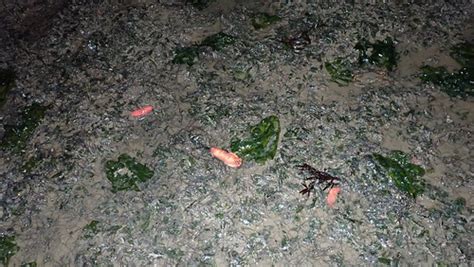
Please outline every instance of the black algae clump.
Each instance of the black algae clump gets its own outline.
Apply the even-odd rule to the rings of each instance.
[[[7,95],[10,90],[14,85],[15,77],[15,73],[10,69],[0,69],[0,108],[5,103]]]
[[[194,64],[197,60],[199,53],[199,47],[195,46],[190,46],[192,47],[187,47],[177,48],[175,52],[175,56],[172,61],[173,63],[180,64],[186,64],[190,66]]]
[[[374,43],[370,43],[370,42],[364,39],[360,41],[356,44],[355,49],[359,51],[359,65],[368,64],[375,65],[379,67],[385,67],[389,71],[393,70],[397,64],[398,57],[393,40],[389,36],[385,40],[381,41],[379,40]]]

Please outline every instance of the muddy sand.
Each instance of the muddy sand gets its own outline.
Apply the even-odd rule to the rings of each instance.
[[[10,266],[444,266],[473,266],[474,114],[472,68],[473,50],[473,5],[468,1],[410,1],[385,1],[379,4],[320,1],[312,4],[247,1],[109,1],[56,1],[3,1],[0,11],[0,231],[0,263]],[[231,150],[244,159],[241,168],[231,168],[209,154],[209,146]],[[141,118],[131,117],[130,111],[150,104],[154,110]],[[330,187],[342,189],[332,207],[325,202]],[[436,71],[436,76],[422,75],[424,66],[445,67]],[[267,142],[245,143],[250,131]],[[297,167],[306,163],[314,168],[312,181],[310,171]],[[322,180],[322,173],[338,180]],[[258,124],[270,117],[271,124]],[[299,192],[310,187],[310,195]]]

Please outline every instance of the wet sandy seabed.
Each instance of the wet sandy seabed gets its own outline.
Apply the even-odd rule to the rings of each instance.
[[[444,66],[454,71],[460,66],[450,55],[450,47],[472,39],[472,4],[354,4],[255,4],[251,1],[240,5],[228,0],[221,3],[212,2],[202,10],[182,2],[130,1],[126,4],[82,3],[49,7],[51,20],[41,3],[23,6],[7,5],[0,57],[0,68],[15,70],[15,83],[0,110],[0,135],[5,139],[7,126],[20,121],[22,112],[34,102],[46,107],[44,115],[21,149],[0,147],[1,217],[0,228],[4,237],[15,237],[9,264],[15,266],[35,262],[38,266],[171,265],[351,266],[358,265],[470,265],[473,259],[473,137],[474,108],[472,96],[451,98],[437,86],[423,83],[418,79],[422,65]],[[230,168],[210,156],[206,146],[228,148],[233,137],[242,135],[248,127],[271,115],[277,115],[282,125],[276,158],[261,164],[246,160],[240,169]],[[359,54],[353,47],[361,39],[382,40],[387,37],[394,38],[399,58],[393,72],[377,66],[353,67],[354,79],[346,87],[333,83],[323,64],[341,57],[356,65]],[[388,155],[393,150],[401,150],[426,171],[424,192],[414,199],[398,189],[373,160],[372,154]],[[140,190],[113,192],[105,170],[106,161],[117,159],[121,154],[128,154],[154,171],[152,179],[139,184]],[[341,178],[342,191],[333,209],[325,203],[326,192],[315,191],[309,198],[299,194],[305,177],[296,167],[304,162]],[[235,43],[220,50],[202,47],[193,65],[171,63],[177,48],[191,46],[220,31],[235,37]],[[311,42],[300,49],[290,49],[280,40],[299,32],[307,32]],[[252,26],[252,18],[259,12],[266,12],[283,18],[259,31]],[[155,106],[154,112],[142,119],[130,118],[130,111],[145,105]],[[30,29],[39,24],[37,32]]]

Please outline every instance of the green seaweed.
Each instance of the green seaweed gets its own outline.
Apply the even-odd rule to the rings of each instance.
[[[210,47],[214,50],[220,50],[229,45],[235,43],[235,37],[222,32],[206,37],[200,44],[192,45],[194,46],[176,48],[175,55],[172,62],[176,64],[186,64],[190,66],[196,62],[199,57],[199,52],[201,47],[206,46]]]
[[[167,248],[165,252],[168,257],[172,259],[179,259],[185,255],[185,254],[181,249],[177,248],[169,248],[168,250]]]
[[[144,182],[148,180],[153,176],[154,172],[144,165],[137,162],[135,158],[133,158],[125,154],[119,156],[117,161],[110,160],[106,162],[105,167],[106,174],[108,178],[112,184],[112,192],[122,191],[127,190],[132,190],[139,191],[138,183]]]
[[[346,86],[347,85],[351,82],[353,78],[352,71],[350,67],[350,63],[342,58],[337,58],[337,59],[331,62],[326,62],[325,65],[326,70],[327,70],[331,77],[331,80],[342,86]]]
[[[379,263],[386,265],[391,265],[392,260],[388,258],[383,257],[379,257],[378,260]]]
[[[4,125],[5,133],[3,138],[0,143],[0,147],[9,148],[15,151],[21,151],[25,147],[27,142],[43,118],[47,109],[47,107],[42,106],[38,103],[34,103],[25,109],[20,115],[20,123],[16,125]]]
[[[359,65],[367,64],[371,64],[380,67],[385,67],[388,71],[392,71],[397,64],[398,57],[399,57],[396,51],[394,42],[393,42],[392,38],[388,37],[384,41],[379,40],[374,43],[370,43],[370,42],[364,39],[360,41],[355,45],[355,49],[359,51]]]
[[[220,50],[227,46],[235,43],[235,37],[232,36],[222,32],[206,37],[201,43],[200,46],[208,46],[215,50]]]
[[[15,74],[13,70],[9,69],[0,69],[0,109],[6,101],[7,95],[10,90],[14,85],[15,81]]]
[[[186,64],[190,66],[194,64],[196,61],[199,55],[199,47],[197,46],[191,46],[189,47],[183,47],[177,48],[175,52],[175,56],[172,61],[173,63],[178,64]]]
[[[459,70],[454,72],[450,72],[443,66],[438,67],[426,66],[421,67],[421,72],[420,79],[426,83],[431,83],[440,87],[442,91],[452,97],[461,96],[459,97],[474,96],[474,45],[466,42],[457,45],[452,48],[450,55],[462,66]]]
[[[12,256],[18,251],[19,247],[16,245],[15,240],[15,236],[8,236],[2,235],[0,238],[0,261],[4,266],[8,266],[9,261]]]
[[[267,27],[272,24],[276,22],[281,20],[281,18],[279,16],[275,15],[271,15],[267,13],[257,13],[252,19],[252,24],[256,30],[258,30]]]
[[[191,4],[193,7],[199,9],[197,10],[202,10],[208,7],[211,2],[215,0],[187,0],[186,2]]]
[[[456,45],[451,48],[451,52],[450,53],[451,57],[457,61],[461,66],[468,68],[474,68],[474,44],[472,44],[468,42],[464,42]]]
[[[389,156],[385,157],[379,154],[373,154],[373,158],[381,167],[385,169],[388,175],[392,180],[398,189],[407,193],[414,198],[420,194],[424,191],[424,183],[419,177],[423,176],[425,172],[423,168],[417,165],[410,163],[408,155],[401,151],[392,151]]]
[[[237,138],[233,138],[230,145],[232,151],[241,157],[247,160],[254,160],[259,163],[263,163],[269,159],[273,159],[276,153],[280,131],[280,123],[277,116],[270,116],[265,118],[258,124],[250,128],[250,136],[246,139],[241,140]]]
[[[41,162],[41,160],[36,157],[31,157],[25,162],[21,168],[21,171],[27,173],[31,173]]]
[[[91,238],[96,235],[99,231],[98,227],[99,223],[99,221],[95,220],[93,220],[83,228],[84,237],[89,238]]]
[[[460,70],[456,72],[449,72],[446,68],[442,66],[438,67],[427,66],[423,66],[421,69],[422,72],[419,78],[424,82],[428,83],[428,82],[441,87],[441,90],[447,94],[452,97],[460,96],[461,97],[470,96],[474,96],[474,80],[473,76],[474,70],[469,70],[464,67]]]

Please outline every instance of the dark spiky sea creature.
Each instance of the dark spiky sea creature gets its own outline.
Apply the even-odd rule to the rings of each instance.
[[[305,178],[305,182],[301,184],[306,188],[298,192],[304,195],[307,194],[309,198],[310,193],[314,190],[316,184],[320,184],[325,186],[321,189],[323,191],[329,188],[332,188],[338,185],[340,181],[340,178],[331,175],[325,172],[317,170],[311,166],[305,163],[305,164],[296,166],[300,169],[300,173],[307,173],[312,176]],[[310,181],[309,184],[306,184],[306,181]]]

